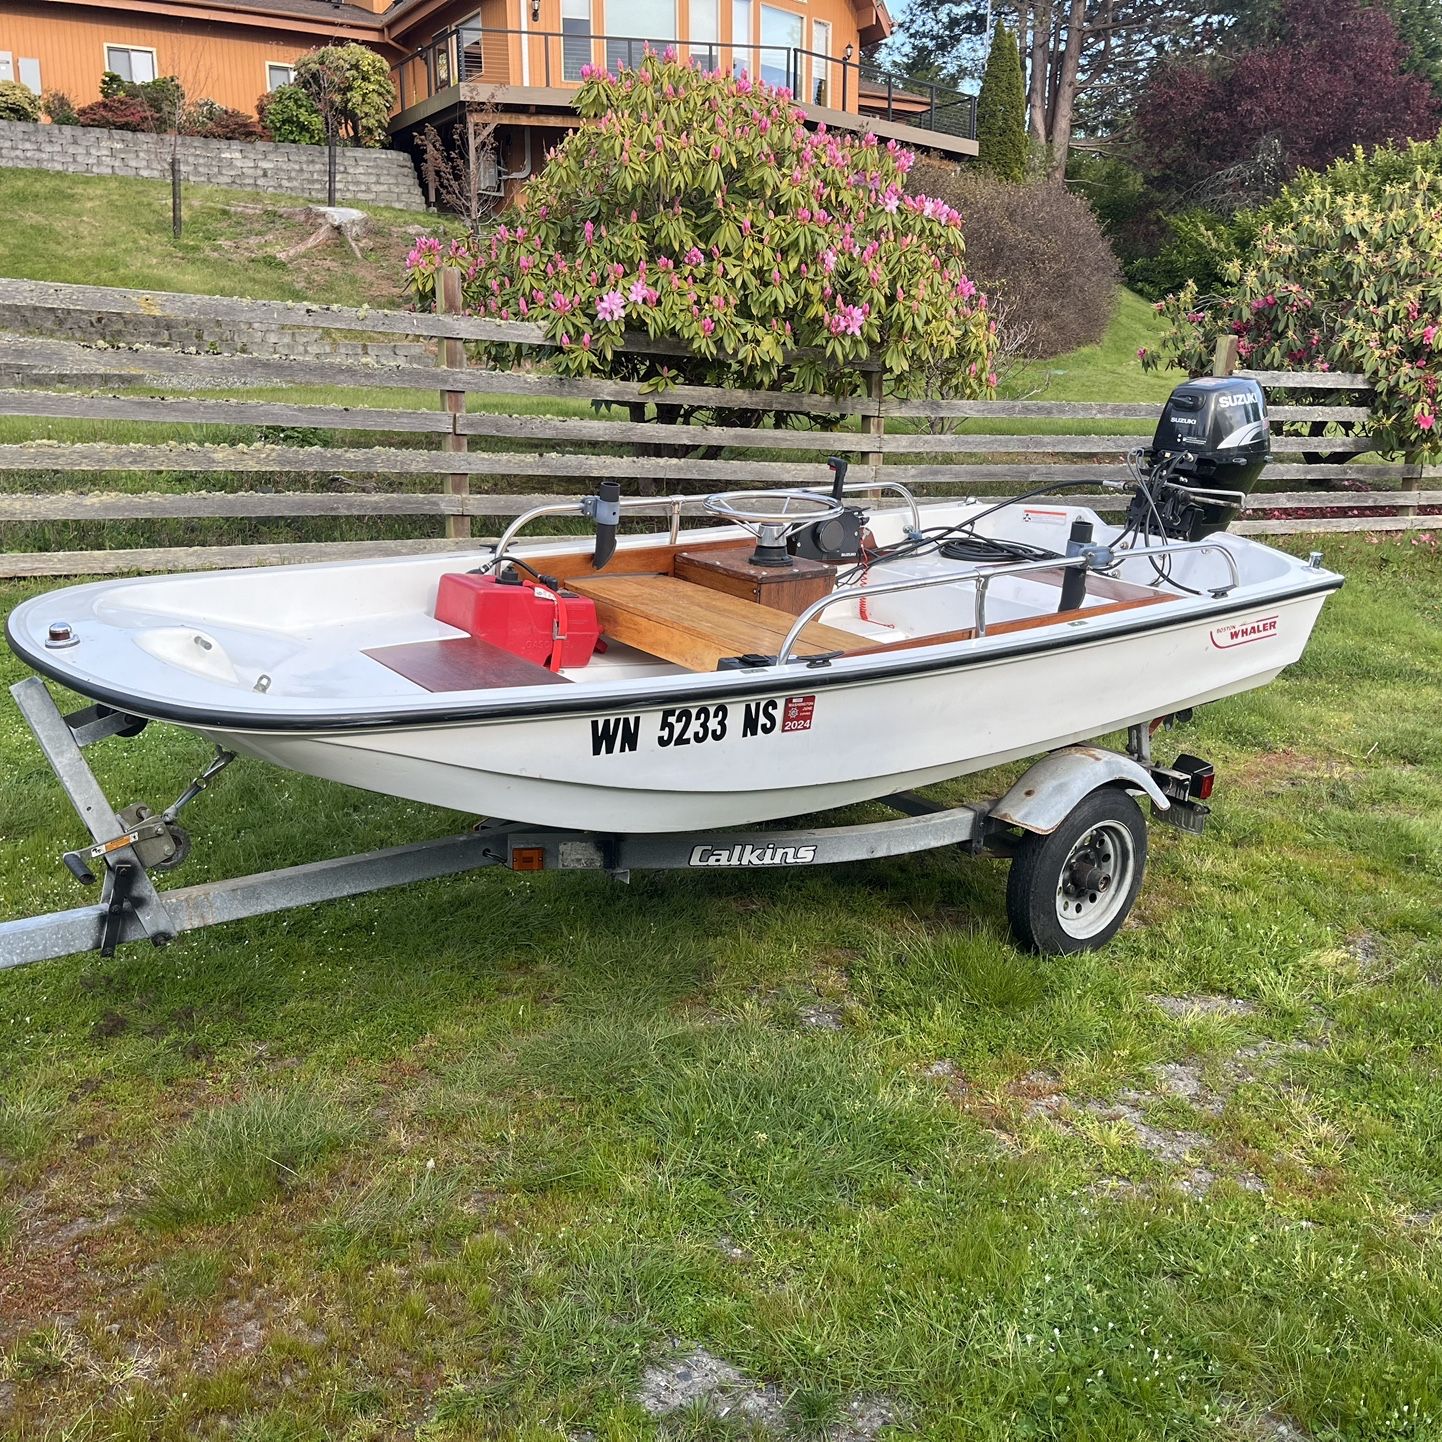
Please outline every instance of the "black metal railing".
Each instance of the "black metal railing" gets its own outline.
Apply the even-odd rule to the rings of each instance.
[[[897,74],[877,65],[862,61],[851,63],[857,71],[859,108],[861,113],[897,123],[968,139],[976,138],[976,96],[917,77]]]
[[[586,67],[639,68],[647,53],[671,50],[709,70],[743,72],[789,91],[804,104],[967,139],[975,139],[976,97],[927,80],[897,74],[848,54],[836,56],[796,46],[666,39],[592,33],[579,28],[561,31],[520,30],[484,27],[471,23],[444,30],[392,67],[401,111],[461,83],[492,82],[499,86],[567,87],[580,84]]]

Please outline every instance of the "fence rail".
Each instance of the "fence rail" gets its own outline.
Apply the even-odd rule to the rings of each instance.
[[[0,304],[54,316],[135,316],[274,324],[349,333],[414,336],[437,343],[438,365],[198,354],[0,335],[0,418],[155,427],[156,435],[133,440],[16,440],[0,442],[0,476],[25,476],[24,490],[0,491],[0,539],[20,527],[78,523],[357,519],[446,529],[445,537],[44,550],[7,548],[0,556],[0,576],[35,576],[215,567],[467,548],[472,519],[502,520],[557,494],[579,494],[604,477],[701,491],[744,485],[822,485],[826,454],[848,454],[852,480],[892,480],[949,494],[989,498],[995,488],[1037,489],[1114,513],[1128,503],[1123,492],[1047,488],[1125,482],[1127,451],[1145,443],[1160,407],[1144,403],[900,399],[886,394],[878,367],[863,376],[867,393],[835,396],[679,385],[658,396],[638,382],[563,377],[465,363],[465,342],[500,342],[550,352],[538,327],[452,313],[423,314],[0,280]],[[1311,488],[1260,493],[1235,529],[1241,532],[1396,530],[1433,523],[1424,512],[1442,505],[1442,468],[1370,454],[1364,376],[1253,371],[1270,390],[1336,394],[1337,400],[1274,403],[1269,414],[1277,426],[1326,426],[1332,434],[1277,434],[1263,484],[1307,483]],[[244,398],[259,385],[363,387],[376,404],[348,405]],[[69,477],[119,474],[164,477],[179,490],[70,489]],[[687,424],[635,419],[655,403],[702,408],[728,423]],[[625,344],[638,353],[675,353],[675,347],[639,334]],[[394,403],[391,393],[430,392],[432,409]],[[738,424],[765,412],[787,415],[792,427]],[[596,414],[556,414],[555,402],[596,406]],[[223,476],[239,488],[221,491],[195,482]],[[225,439],[195,439],[197,428],[223,427]],[[1096,434],[1096,426],[1132,424],[1129,434]],[[345,491],[305,489],[319,477]],[[223,396],[145,392],[222,391]],[[625,419],[600,413],[621,406]]]

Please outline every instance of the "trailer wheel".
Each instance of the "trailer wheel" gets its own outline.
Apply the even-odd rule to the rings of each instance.
[[[1008,876],[1007,913],[1013,933],[1020,944],[1042,954],[1069,954],[1101,947],[1119,930],[1140,891],[1147,855],[1146,822],[1136,802],[1120,788],[1106,786],[1088,794],[1049,835],[1024,834],[1015,853]]]

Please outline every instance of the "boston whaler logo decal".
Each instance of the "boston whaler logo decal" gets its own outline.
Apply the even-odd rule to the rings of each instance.
[[[691,851],[688,864],[693,867],[762,867],[807,864],[815,861],[817,849],[815,845],[786,846],[773,844],[755,845],[741,843],[728,846],[696,845]]]
[[[1212,628],[1210,635],[1212,645],[1220,649],[1226,649],[1256,641],[1274,638],[1278,632],[1279,616],[1274,615],[1238,623],[1223,624]]]

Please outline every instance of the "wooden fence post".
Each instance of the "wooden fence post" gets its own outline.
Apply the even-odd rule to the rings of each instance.
[[[1416,493],[1422,489],[1423,466],[1421,452],[1410,452],[1406,454],[1402,487],[1404,491]],[[1415,501],[1398,505],[1397,514],[1403,517],[1415,517],[1418,513],[1418,507]]]
[[[868,395],[876,404],[876,414],[863,417],[862,432],[880,437],[885,434],[885,416],[883,412],[885,373],[883,369],[879,367],[868,374]],[[869,467],[873,468],[873,479],[880,479],[879,471],[883,463],[883,454],[879,450],[867,453],[866,460]]]
[[[1218,338],[1214,353],[1212,373],[1214,377],[1226,378],[1232,375],[1236,369],[1238,358],[1238,341],[1236,335],[1227,335]]]
[[[438,273],[436,308],[439,314],[460,315],[464,310],[460,270],[451,266],[442,266]],[[466,365],[464,345],[461,339],[443,338],[437,342],[437,361],[440,368],[460,368]],[[465,391],[441,390],[442,408],[452,417],[463,416],[465,412]],[[471,518],[465,515],[447,515],[446,520],[446,537],[451,538],[468,538],[471,534]],[[456,422],[452,418],[450,431],[442,437],[442,450],[450,452],[465,452],[468,447],[468,437],[455,431]],[[459,496],[469,495],[469,474],[457,473],[448,475],[445,488],[447,494]]]

